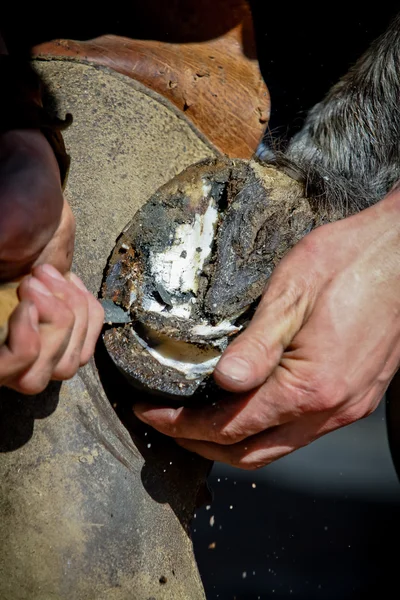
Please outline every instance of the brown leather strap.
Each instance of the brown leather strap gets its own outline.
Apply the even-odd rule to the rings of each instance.
[[[29,62],[7,55],[0,55],[0,79],[4,90],[0,99],[0,133],[18,129],[40,129],[45,136],[52,148],[59,166],[62,185],[65,188],[70,162],[70,158],[66,151],[61,131],[67,128],[72,122],[72,115],[67,114],[65,120],[50,116],[43,106],[42,101],[42,83]]]

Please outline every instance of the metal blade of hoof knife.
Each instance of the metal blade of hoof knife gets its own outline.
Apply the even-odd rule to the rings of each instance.
[[[104,311],[104,324],[122,324],[131,322],[131,317],[129,313],[120,306],[119,306],[109,299],[100,299],[100,302],[103,307]]]

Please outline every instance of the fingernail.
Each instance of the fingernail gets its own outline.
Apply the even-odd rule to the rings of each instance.
[[[38,314],[38,312],[36,307],[32,302],[29,307],[29,314],[30,322],[32,327],[35,331],[39,331]]]
[[[52,296],[52,294],[44,284],[34,277],[30,277],[28,284],[30,288],[34,291],[46,296]]]
[[[243,383],[247,381],[250,376],[251,372],[251,368],[248,362],[241,358],[232,356],[230,357],[222,358],[217,365],[216,369],[219,373],[225,377],[235,381]]]
[[[56,268],[51,265],[47,264],[43,264],[40,268],[48,275],[54,279],[64,282],[64,278],[61,274]]]
[[[68,279],[77,287],[82,291],[86,292],[88,291],[86,287],[79,277],[78,277],[73,273],[69,273],[68,275]]]

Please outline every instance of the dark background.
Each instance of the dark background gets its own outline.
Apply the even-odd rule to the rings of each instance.
[[[367,419],[328,435],[311,445],[256,472],[246,472],[216,464],[209,479],[214,497],[210,507],[198,510],[193,525],[194,547],[208,600],[263,600],[276,598],[280,600],[388,600],[399,597],[398,585],[400,518],[400,486],[393,467],[387,440],[384,403]],[[215,549],[208,549],[211,543],[216,543]],[[211,516],[216,522],[210,526]]]
[[[322,99],[329,89],[352,66],[374,39],[383,33],[400,7],[398,2],[371,3],[338,0],[334,2],[301,2],[295,3],[277,2],[273,3],[262,0],[251,0],[250,4],[252,9],[257,42],[258,57],[262,73],[270,91],[272,102],[272,111],[269,125],[272,131],[281,135],[293,132],[300,127],[307,110]]]

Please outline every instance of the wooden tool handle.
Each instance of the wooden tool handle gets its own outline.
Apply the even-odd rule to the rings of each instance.
[[[11,315],[19,303],[19,299],[17,291],[20,282],[10,282],[12,283],[1,284],[0,287],[0,346],[6,341],[8,334],[8,322]]]

